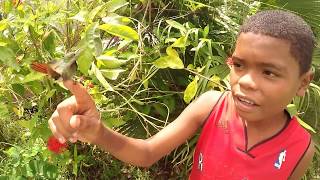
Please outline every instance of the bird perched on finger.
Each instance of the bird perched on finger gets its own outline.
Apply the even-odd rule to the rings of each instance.
[[[44,63],[32,62],[31,64],[31,68],[36,71],[42,73],[47,74],[47,75],[55,80],[63,80],[61,81],[71,80],[77,69],[77,65],[76,61],[80,53],[81,52],[77,51],[75,52],[69,53],[65,55],[65,56],[62,60],[56,61],[52,61],[48,63]]]

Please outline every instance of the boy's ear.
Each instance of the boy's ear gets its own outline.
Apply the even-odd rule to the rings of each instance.
[[[304,96],[305,93],[308,88],[310,83],[313,79],[314,75],[313,71],[310,69],[308,72],[304,73],[301,77],[300,85],[298,90],[296,94],[298,96]]]

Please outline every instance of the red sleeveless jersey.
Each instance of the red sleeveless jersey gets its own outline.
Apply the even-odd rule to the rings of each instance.
[[[289,118],[284,128],[273,136],[262,141],[247,149],[247,138],[246,127],[235,111],[231,93],[228,92],[223,95],[215,106],[208,118],[204,126],[195,150],[194,155],[193,167],[189,179],[192,180],[203,180],[205,179],[216,180],[283,180],[288,179],[305,153],[309,146],[311,141],[311,137],[309,133],[299,125],[296,117]]]

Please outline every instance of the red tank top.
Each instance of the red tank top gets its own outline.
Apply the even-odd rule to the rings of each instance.
[[[235,111],[232,97],[230,92],[226,92],[220,99],[209,116],[204,126],[195,150],[194,155],[193,167],[190,176],[190,180],[203,180],[203,179],[218,180],[284,180],[289,178],[297,165],[304,155],[309,146],[311,141],[311,137],[309,133],[299,125],[296,117],[288,118],[287,123],[283,129],[273,136],[247,149],[247,140],[246,127]]]

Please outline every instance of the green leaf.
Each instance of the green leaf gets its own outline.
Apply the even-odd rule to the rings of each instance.
[[[297,116],[297,119],[301,126],[302,126],[306,129],[312,131],[314,133],[316,133],[316,131],[309,125],[299,118]]]
[[[91,23],[87,28],[85,32],[85,36],[82,38],[80,44],[79,42],[79,47],[82,49],[91,49],[95,56],[99,56],[102,52],[103,48],[102,45],[102,41],[100,37],[100,33],[98,27],[98,23]]]
[[[44,76],[46,76],[45,74],[32,71],[33,72],[31,72],[25,76],[23,80],[21,82],[22,84],[27,83],[32,81],[41,80],[42,80]]]
[[[122,72],[126,71],[122,69],[104,69],[100,70],[104,77],[105,77],[111,80],[116,80],[121,72]]]
[[[86,10],[82,10],[74,16],[69,19],[71,19],[76,20],[82,22],[86,22],[86,16],[88,15],[88,11]]]
[[[298,112],[297,108],[295,104],[291,104],[287,105],[287,111],[289,112],[290,116],[295,116],[299,113]]]
[[[109,12],[113,12],[120,8],[125,6],[129,4],[127,1],[123,0],[110,0],[112,1],[108,1],[106,4],[106,11]]]
[[[79,56],[77,60],[78,67],[80,71],[84,74],[88,74],[88,71],[92,62],[94,57],[92,53],[92,50],[90,49],[86,49],[82,51]]]
[[[182,48],[186,47],[187,42],[187,38],[184,36],[181,37],[175,41],[172,45],[172,47],[177,47]]]
[[[169,56],[165,56],[161,57],[153,62],[153,64],[157,67],[161,69],[164,68],[169,68],[167,67],[174,69],[183,69],[184,67],[184,65],[182,61],[179,57],[178,53],[173,48],[169,46],[166,50],[166,51],[168,55]]]
[[[197,75],[194,80],[189,84],[184,92],[184,101],[189,104],[191,100],[195,97],[198,87],[197,83],[199,79]]]
[[[105,23],[107,24],[100,25],[99,28],[113,35],[126,39],[137,40],[139,39],[139,35],[138,34],[135,30],[128,26],[124,25],[117,24]]]
[[[172,56],[164,56],[162,57],[161,57],[152,63],[156,66],[156,67],[161,69],[165,68],[178,69],[183,69],[183,64],[180,58],[179,59]]]
[[[185,27],[181,24],[180,23],[173,20],[166,20],[167,23],[171,26],[175,28],[180,30],[182,34],[186,34],[187,31]]]
[[[92,63],[91,70],[98,80],[102,85],[105,89],[107,91],[114,91],[110,84],[107,82],[103,75],[100,71],[96,66],[94,63]]]
[[[179,56],[178,52],[170,46],[166,48],[166,52],[168,56],[177,57],[180,59]]]
[[[98,13],[104,9],[104,5],[101,5],[96,7],[92,10],[91,10],[87,16],[88,16],[88,20],[91,22],[92,22]]]
[[[2,31],[6,29],[9,25],[8,24],[8,20],[6,19],[4,19],[0,21],[0,31]]]
[[[203,38],[207,38],[207,37],[209,33],[209,25],[208,25],[204,28],[203,33]]]
[[[18,123],[19,125],[25,128],[29,129],[29,132],[30,130],[31,132],[36,125],[36,121],[37,123],[38,118],[37,116],[33,116],[31,120],[19,120]]]
[[[126,25],[130,23],[131,21],[128,17],[120,16],[114,13],[111,13],[110,15],[109,13],[107,17],[103,17],[102,20],[104,23],[111,24],[119,24]]]
[[[98,64],[101,65],[102,65],[106,68],[111,69],[118,68],[122,65],[126,64],[128,60],[121,60],[116,58],[116,57],[104,55],[102,55],[96,58],[98,60]]]
[[[53,56],[54,56],[56,46],[55,41],[56,37],[55,32],[54,30],[50,30],[50,31],[45,33],[43,40],[43,45],[44,49],[48,51],[52,57]]]
[[[9,111],[7,105],[3,103],[0,103],[0,117],[3,118],[9,117]]]
[[[111,128],[118,127],[126,123],[126,121],[121,120],[123,119],[117,118],[106,118],[106,119],[104,118],[103,122],[107,127]]]
[[[19,69],[19,67],[17,63],[16,64],[15,54],[11,49],[3,46],[0,46],[0,61],[2,61],[2,63],[10,67],[17,69]]]

